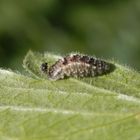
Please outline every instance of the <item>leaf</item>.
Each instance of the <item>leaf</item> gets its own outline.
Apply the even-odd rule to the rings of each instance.
[[[50,65],[59,58],[62,57],[48,53],[42,54],[29,51],[24,60],[23,65],[26,70],[31,74],[29,75],[25,75],[7,70],[0,69],[0,139],[4,139],[38,140],[55,140],[53,139],[62,140],[85,140],[102,139],[106,140],[131,139],[140,139],[140,81],[139,83],[140,74],[132,69],[120,65],[112,61],[112,62],[116,67],[114,71],[106,75],[98,77],[78,79],[71,78],[62,80],[54,81],[48,80],[46,75],[41,72],[40,66],[43,62],[47,61]]]

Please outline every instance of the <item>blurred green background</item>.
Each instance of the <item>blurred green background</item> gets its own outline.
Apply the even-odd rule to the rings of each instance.
[[[124,64],[131,66],[140,71],[140,61],[139,63],[140,55],[140,0],[72,0],[24,0],[25,1],[17,0],[0,0],[0,67],[16,69],[21,69],[22,65],[22,60],[29,49],[37,51],[49,51],[60,54],[64,54],[68,53],[72,51],[77,51],[82,53],[86,53],[91,55],[95,55],[102,58],[112,59],[113,58]]]

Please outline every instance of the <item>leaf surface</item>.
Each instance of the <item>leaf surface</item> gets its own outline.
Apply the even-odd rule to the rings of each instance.
[[[71,78],[55,81],[48,80],[47,76],[41,72],[40,67],[42,63],[47,61],[50,65],[52,64],[61,57],[53,54],[48,53],[42,54],[29,51],[24,60],[23,65],[26,70],[29,74],[24,75],[19,73],[1,69],[0,74],[0,139],[8,139],[13,140],[17,139],[26,140],[52,140],[56,139],[65,140],[84,140],[103,139],[107,140],[130,139],[140,139],[140,81],[139,83],[140,74],[135,71],[111,61],[116,67],[114,71],[108,74],[102,76],[89,78],[76,78],[78,79]]]

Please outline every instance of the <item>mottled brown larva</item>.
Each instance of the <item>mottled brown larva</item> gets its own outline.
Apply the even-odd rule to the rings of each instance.
[[[101,75],[105,74],[109,72],[111,68],[110,67],[110,63],[108,63],[105,61],[98,59],[94,57],[90,57],[86,55],[74,54],[73,55],[69,55],[55,62],[55,64],[54,64],[48,68],[47,63],[43,63],[41,66],[41,70],[46,73],[47,73],[48,77],[52,80],[56,80],[63,79],[67,77],[92,77]]]

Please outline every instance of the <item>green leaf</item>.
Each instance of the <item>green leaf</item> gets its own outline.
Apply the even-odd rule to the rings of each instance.
[[[102,139],[106,140],[135,139],[140,139],[140,83],[139,81],[140,77],[139,73],[124,66],[122,66],[113,61],[109,61],[116,66],[114,71],[106,75],[89,78],[76,78],[78,79],[71,78],[55,81],[50,81],[45,74],[41,72],[40,67],[42,63],[47,61],[51,65],[55,61],[62,57],[53,54],[47,53],[42,54],[29,51],[24,60],[23,65],[26,70],[30,74],[24,75],[19,73],[1,69],[0,74],[0,139],[5,140],[5,139],[16,140],[18,139],[23,140],[55,140],[53,139],[62,140],[85,140]]]

